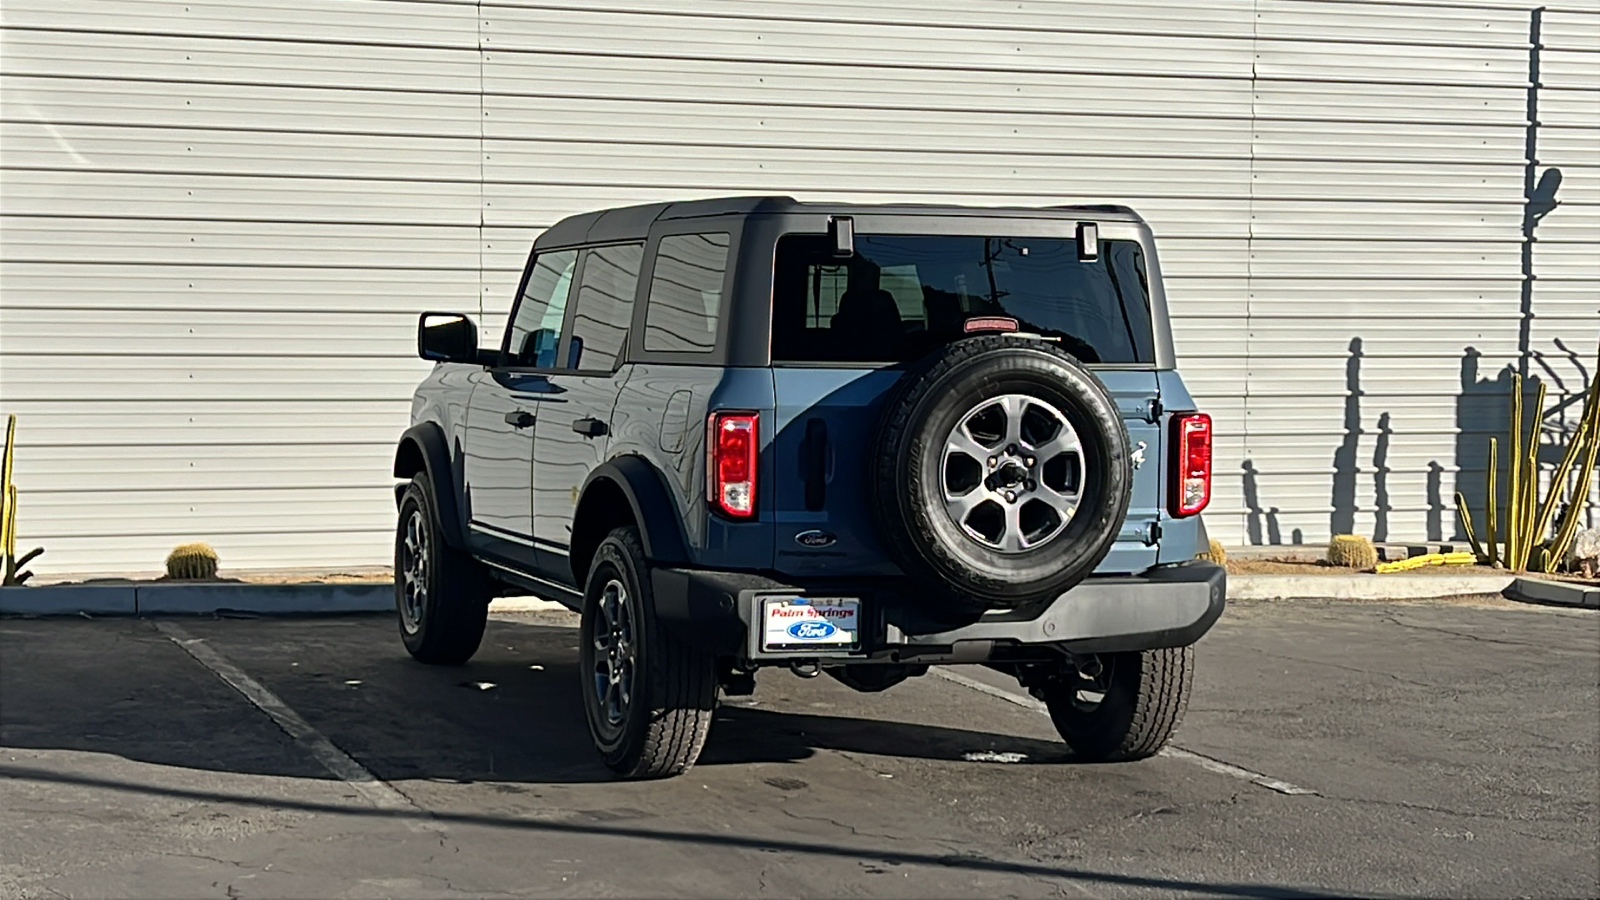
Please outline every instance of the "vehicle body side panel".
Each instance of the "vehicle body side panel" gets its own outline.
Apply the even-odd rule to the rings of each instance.
[[[696,562],[706,542],[707,514],[705,491],[705,436],[707,406],[727,371],[721,367],[649,363],[637,363],[618,399],[612,418],[613,441],[609,452],[610,458],[635,455],[655,469],[670,492],[686,551]]]
[[[1174,563],[1192,559],[1209,547],[1202,515],[1174,519],[1167,511],[1170,486],[1171,455],[1172,449],[1169,444],[1162,455],[1162,469],[1164,476],[1160,485],[1162,525],[1160,563]],[[1166,411],[1163,426],[1169,437],[1171,432],[1167,424],[1173,415],[1180,412],[1201,411],[1187,389],[1177,371],[1168,369],[1157,373],[1161,382],[1162,404]]]
[[[1100,574],[1143,572],[1157,563],[1159,532],[1156,528],[1159,520],[1163,478],[1162,429],[1154,414],[1159,396],[1158,379],[1153,371],[1130,368],[1091,368],[1108,390],[1127,430],[1129,446],[1137,465],[1133,468],[1129,507],[1113,547],[1095,571]]]

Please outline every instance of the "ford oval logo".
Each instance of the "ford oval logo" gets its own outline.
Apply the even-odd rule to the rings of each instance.
[[[814,641],[823,640],[836,633],[837,628],[827,621],[815,620],[804,620],[791,625],[786,629],[790,635],[798,640],[807,641]]]
[[[835,543],[837,539],[833,534],[820,530],[809,530],[795,534],[795,541],[804,547],[819,548],[830,546]]]

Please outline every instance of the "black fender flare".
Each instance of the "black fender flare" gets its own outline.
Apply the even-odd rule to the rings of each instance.
[[[410,480],[416,469],[416,456],[420,456],[421,463],[433,487],[433,500],[447,544],[456,548],[466,548],[466,533],[447,441],[441,428],[434,422],[423,422],[409,428],[402,436],[397,447],[393,470],[394,477]],[[395,486],[397,505],[407,485],[403,482]]]
[[[578,510],[574,523],[574,567],[579,562],[577,555],[594,549],[603,538],[603,534],[594,538],[592,547],[577,546],[585,510],[584,501],[601,482],[608,482],[616,487],[626,499],[633,519],[638,528],[647,558],[655,563],[683,565],[690,561],[680,512],[659,472],[641,456],[628,454],[613,458],[593,470],[582,485]]]

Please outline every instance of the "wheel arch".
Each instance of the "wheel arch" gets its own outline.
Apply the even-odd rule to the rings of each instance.
[[[443,432],[436,423],[424,422],[409,428],[402,436],[397,447],[391,474],[402,480],[396,487],[397,506],[403,494],[407,483],[419,473],[426,473],[433,488],[433,500],[447,544],[457,548],[466,548],[465,529],[448,447]]]
[[[661,476],[649,462],[636,455],[624,455],[610,460],[594,470],[585,481],[574,516],[569,551],[574,582],[582,586],[596,549],[614,528],[632,525],[638,528],[646,557],[653,562],[680,564],[689,562],[681,516]]]

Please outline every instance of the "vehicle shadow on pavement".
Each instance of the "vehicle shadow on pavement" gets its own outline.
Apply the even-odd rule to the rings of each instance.
[[[464,667],[431,667],[412,662],[400,647],[388,619],[188,621],[184,632],[204,641],[380,779],[539,784],[605,782],[613,778],[595,756],[581,704],[573,628],[494,622],[478,656]],[[135,761],[195,770],[324,779],[330,775],[263,712],[181,650],[147,620],[103,620],[95,622],[8,622],[0,668],[0,746],[109,754]],[[700,766],[802,761],[822,750],[934,760],[1053,764],[1073,762],[1064,743],[1005,734],[887,720],[866,711],[859,716],[783,710],[788,694],[827,699],[848,708],[858,696],[826,679],[759,690],[753,702],[737,697],[719,705]],[[763,684],[793,677],[776,671]]]
[[[720,708],[699,765],[727,765],[761,762],[793,761],[809,757],[819,750],[932,760],[1050,764],[1078,763],[1063,743],[990,732],[843,716],[819,715],[725,705]]]

